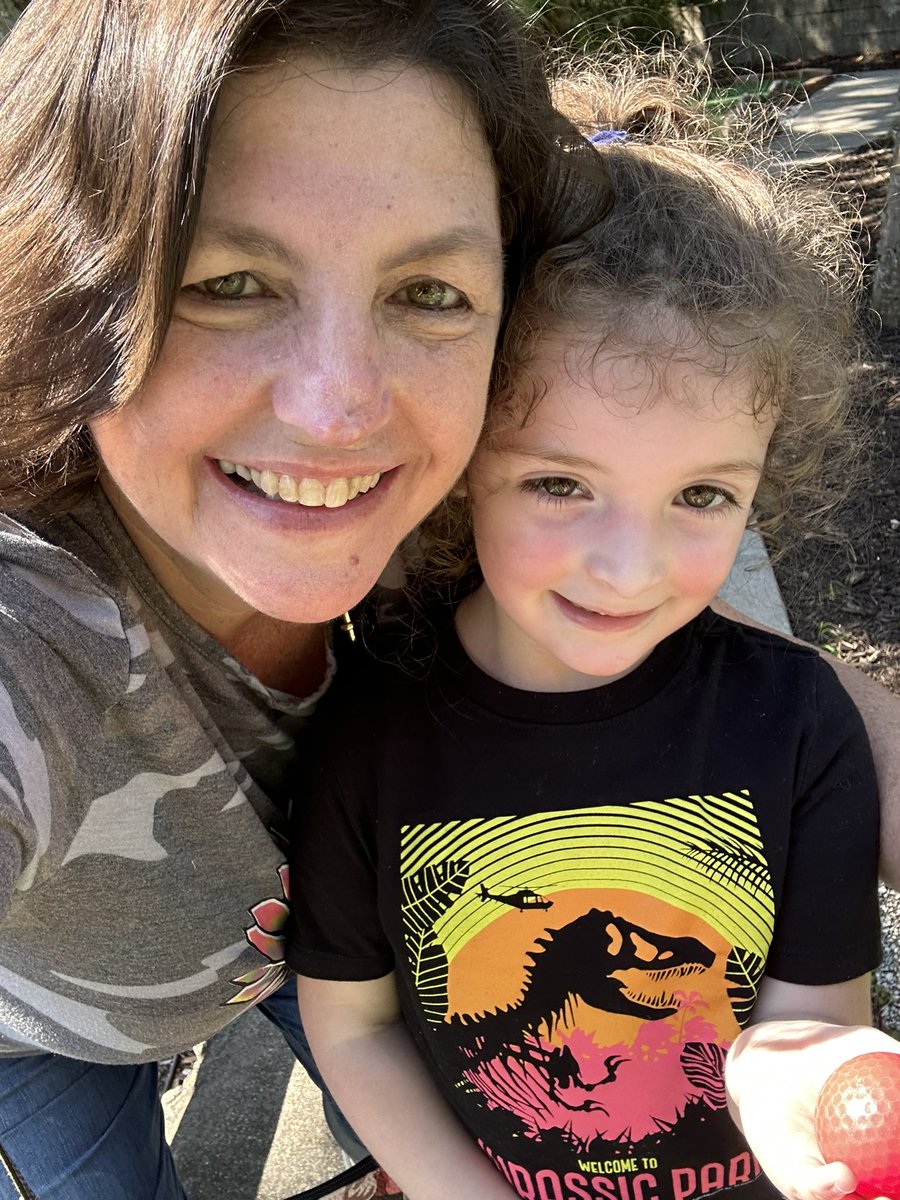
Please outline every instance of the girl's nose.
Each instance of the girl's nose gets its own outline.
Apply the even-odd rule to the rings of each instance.
[[[585,564],[590,575],[624,599],[637,599],[659,583],[666,571],[665,533],[650,519],[637,514],[613,510],[604,513],[591,532],[589,545],[586,549]]]
[[[364,443],[386,424],[390,416],[391,393],[382,362],[383,349],[371,319],[335,310],[312,319],[308,314],[276,367],[271,386],[271,401],[277,419],[313,442],[338,447],[348,447]]]

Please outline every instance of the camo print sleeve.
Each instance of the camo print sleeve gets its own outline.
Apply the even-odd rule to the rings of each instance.
[[[51,817],[47,763],[39,740],[35,735],[36,723],[30,709],[23,713],[25,706],[20,700],[18,712],[8,688],[0,684],[0,728],[2,732],[0,746],[0,917],[7,912],[13,893],[19,883],[26,887],[34,877],[39,863],[49,844]]]
[[[285,982],[284,931],[289,909],[283,823],[300,731],[315,701],[278,696],[242,671],[168,600],[110,514],[96,502],[38,532],[0,518],[0,1055],[49,1050],[96,1062],[151,1062],[203,1040]]]
[[[127,669],[128,643],[118,610],[108,597],[86,591],[83,579],[78,588],[51,579],[29,565],[27,561],[0,563],[0,836],[3,848],[0,862],[0,912],[7,913],[11,901],[28,893],[43,878],[55,851],[57,861],[64,855],[71,837],[70,812],[54,806],[54,797],[66,793],[77,772],[77,757],[97,736],[89,707],[78,700],[85,681],[78,678],[78,663],[105,663],[106,673],[92,672],[92,688],[115,692],[116,658],[120,671]],[[118,655],[110,653],[110,643],[121,649]],[[64,654],[55,646],[66,646]]]

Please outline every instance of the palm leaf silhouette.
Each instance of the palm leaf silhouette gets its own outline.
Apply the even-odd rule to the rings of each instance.
[[[734,948],[729,955],[725,971],[729,997],[736,1020],[741,1027],[745,1025],[755,1002],[760,981],[764,971],[764,962],[761,957],[746,949]]]
[[[717,881],[739,886],[753,893],[771,894],[771,885],[766,864],[762,857],[737,846],[710,844],[706,846],[695,845],[688,850],[687,857],[695,862],[707,876]]]
[[[446,912],[466,884],[469,874],[469,864],[464,861],[450,860],[442,863],[431,864],[402,880],[404,936],[413,982],[428,1021],[441,1022],[448,1008],[447,984],[448,964],[443,947],[434,932],[435,923]]]

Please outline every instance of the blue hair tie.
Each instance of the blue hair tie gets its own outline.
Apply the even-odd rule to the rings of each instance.
[[[626,142],[629,138],[626,130],[599,130],[588,137],[586,141],[595,146],[599,146]]]

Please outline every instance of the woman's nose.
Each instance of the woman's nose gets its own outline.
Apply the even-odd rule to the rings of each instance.
[[[585,555],[586,568],[591,576],[608,587],[623,599],[636,599],[660,582],[666,570],[665,534],[651,518],[639,514],[612,510],[604,514],[593,530]]]
[[[364,443],[386,424],[390,416],[391,393],[382,362],[383,348],[370,318],[335,309],[311,319],[307,314],[276,367],[271,386],[271,401],[277,419],[315,442],[338,447],[348,447]]]

